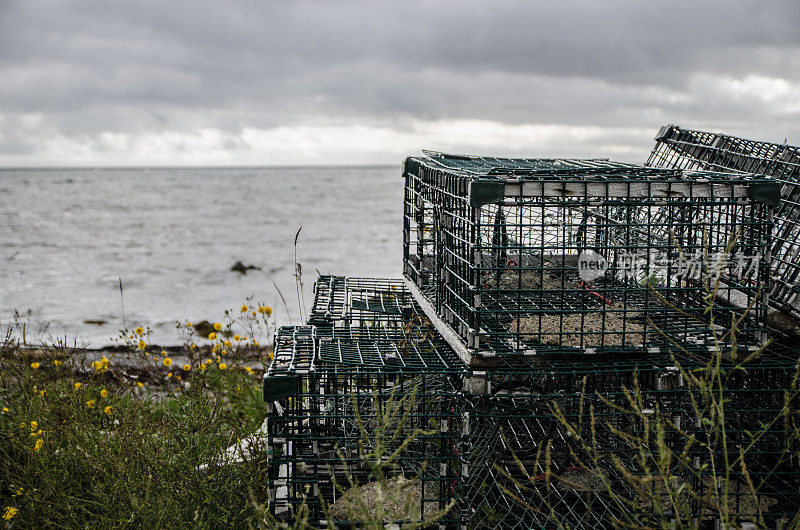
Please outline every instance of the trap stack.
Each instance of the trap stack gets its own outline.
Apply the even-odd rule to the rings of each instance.
[[[738,360],[721,360],[718,385],[725,403],[725,433],[715,432],[702,420],[716,414],[715,393],[706,392],[692,380],[708,374],[709,366],[690,352],[648,353],[626,357],[577,355],[497,356],[488,368],[468,368],[428,321],[401,280],[323,276],[317,281],[310,325],[280,328],[276,336],[275,357],[264,379],[264,399],[269,405],[266,442],[270,457],[269,508],[276,517],[296,520],[303,516],[311,526],[325,526],[329,513],[335,527],[352,527],[341,510],[344,498],[374,496],[375,476],[367,462],[377,448],[376,429],[385,435],[385,455],[399,449],[398,457],[384,470],[391,492],[400,487],[412,510],[387,522],[414,522],[452,506],[435,526],[452,529],[559,527],[606,528],[611,524],[650,522],[657,526],[664,512],[684,524],[712,524],[716,513],[707,505],[724,485],[730,510],[750,520],[760,516],[770,527],[789,520],[800,507],[798,475],[794,470],[797,395],[796,354],[773,348],[745,366]],[[661,455],[669,456],[672,490],[650,478]],[[740,448],[746,449],[746,475],[738,462]],[[416,431],[419,435],[404,445]]]
[[[456,402],[461,390],[463,365],[446,342],[434,332],[400,280],[322,276],[315,285],[315,299],[307,325],[280,328],[276,334],[274,359],[264,378],[264,399],[269,409],[266,441],[270,457],[269,485],[271,493],[269,509],[276,517],[295,520],[306,517],[309,525],[317,528],[327,524],[329,514],[337,526],[349,526],[342,497],[345,490],[374,505],[375,470],[366,462],[382,447],[384,461],[406,442],[398,456],[382,470],[391,489],[400,497],[389,516],[393,522],[411,522],[442,509],[458,494],[456,440],[459,436],[460,412]],[[441,519],[442,525],[456,525],[458,510]],[[408,510],[403,509],[407,498],[412,498]]]
[[[422,308],[465,363],[474,364],[480,359],[506,354],[536,355],[665,352],[676,346],[703,354],[720,347],[753,352],[764,344],[770,260],[767,243],[771,232],[773,207],[779,204],[779,184],[763,176],[646,167],[600,160],[558,159],[511,159],[426,152],[426,156],[407,158],[404,167],[404,279]],[[713,323],[709,315],[709,301],[714,302]]]
[[[797,472],[797,353],[784,345],[765,348],[773,253],[773,211],[780,207],[780,183],[748,170],[720,172],[721,167],[697,166],[658,168],[593,159],[514,159],[427,153],[405,160],[403,280],[321,275],[314,286],[314,302],[305,326],[282,327],[276,335],[275,358],[264,379],[264,399],[268,403],[267,442],[270,458],[270,511],[279,518],[304,519],[312,526],[354,527],[342,510],[347,499],[374,495],[376,475],[369,462],[384,443],[384,456],[396,455],[383,469],[390,490],[409,500],[410,512],[388,514],[386,523],[420,522],[449,507],[448,513],[434,524],[440,528],[527,528],[659,525],[666,519],[700,528],[714,526],[722,510],[769,527],[788,523],[800,508],[800,476]],[[653,478],[654,469],[665,464],[669,485]],[[722,402],[725,410],[724,430],[714,427]]]
[[[661,128],[655,138],[656,142],[647,162],[647,166],[708,170],[729,172],[734,179],[743,173],[760,173],[772,177],[781,184],[782,200],[775,210],[775,226],[769,248],[772,260],[770,275],[771,282],[769,304],[776,313],[770,319],[771,324],[795,339],[800,339],[800,253],[800,153],[800,147],[783,144],[751,140],[723,134],[687,129],[674,125],[668,125]]]

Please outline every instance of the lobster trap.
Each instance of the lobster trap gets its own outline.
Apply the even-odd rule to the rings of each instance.
[[[673,125],[661,127],[656,137],[656,142],[647,162],[647,166],[725,171],[733,173],[759,173],[774,177],[782,186],[782,201],[775,209],[775,226],[769,249],[772,257],[771,270],[770,305],[784,314],[800,319],[800,217],[798,202],[800,198],[800,147],[782,144],[750,140],[722,134],[686,129]],[[792,331],[796,337],[800,337],[800,332],[795,324]]]
[[[667,351],[675,348],[702,353],[723,349],[729,352],[755,350],[764,345],[770,259],[768,242],[772,226],[772,210],[779,200],[779,185],[765,177],[651,168],[600,160],[550,159],[506,159],[425,152],[427,156],[408,158],[404,166],[404,278],[425,313],[466,363],[501,354],[633,353]]]
[[[331,519],[336,526],[349,526],[351,515],[345,507],[357,497],[368,505],[384,501],[388,520],[399,522],[429,520],[449,507],[458,490],[456,445],[459,414],[456,402],[464,368],[447,343],[431,330],[400,281],[335,277],[320,277],[315,287],[315,300],[310,320],[314,325],[281,328],[276,335],[274,360],[264,379],[264,399],[268,403],[267,442],[271,454],[269,510],[278,517],[295,518],[306,517],[310,526],[323,526]],[[458,519],[457,511],[452,510],[436,520],[438,524],[454,526]],[[376,499],[377,476],[383,477],[385,500]]]
[[[558,356],[524,361],[504,356],[491,371],[472,373],[470,387],[480,393],[465,397],[462,445],[462,517],[466,528],[591,528],[661,526],[666,521],[699,528],[716,528],[722,524],[753,522],[764,527],[788,526],[800,508],[800,484],[796,457],[798,448],[796,358],[770,353],[746,369],[728,362],[719,370],[725,405],[724,433],[718,421],[712,422],[715,406],[695,381],[714,370],[690,357],[652,355],[632,361]]]

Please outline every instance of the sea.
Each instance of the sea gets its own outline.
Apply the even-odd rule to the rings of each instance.
[[[110,346],[122,327],[150,326],[153,344],[172,345],[180,342],[175,323],[223,320],[225,309],[237,310],[249,298],[273,308],[276,325],[299,324],[311,305],[313,283],[319,274],[397,278],[401,273],[403,179],[399,167],[339,167],[127,169],[0,169],[0,330],[25,324],[28,342],[48,343],[63,340],[80,347]],[[301,266],[303,287],[300,297],[295,276],[295,258]],[[257,267],[243,274],[229,270],[236,262]]]

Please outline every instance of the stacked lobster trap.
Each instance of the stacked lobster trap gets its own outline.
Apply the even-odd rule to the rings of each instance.
[[[267,424],[267,442],[270,453],[270,511],[279,518],[307,517],[311,526],[323,526],[330,520],[338,526],[347,526],[344,493],[351,490],[372,505],[379,500],[369,484],[376,482],[376,466],[399,497],[389,516],[396,522],[419,521],[445,508],[458,492],[456,444],[460,414],[456,403],[461,387],[463,366],[443,339],[432,332],[400,280],[320,277],[315,286],[315,298],[308,326],[281,328],[276,335],[274,360],[264,379],[264,398],[270,408]],[[457,525],[453,511],[440,519],[441,524]],[[373,461],[377,451],[383,451],[377,462]],[[403,450],[388,460],[403,443]],[[408,508],[402,503],[411,498]]]
[[[404,277],[429,317],[467,363],[502,354],[589,354],[667,351],[675,345],[702,353],[721,347],[753,351],[763,346],[770,258],[767,243],[772,225],[772,211],[780,198],[777,184],[764,177],[650,168],[601,160],[505,159],[432,154],[405,160]],[[712,323],[708,313],[711,301],[715,306]]]
[[[782,200],[775,210],[775,225],[769,249],[771,255],[770,286],[770,305],[774,310],[770,323],[796,339],[800,337],[800,327],[797,323],[800,317],[800,214],[800,147],[741,138],[724,134],[685,129],[672,125],[661,127],[656,137],[656,143],[647,162],[647,166],[726,171],[734,178],[745,172],[753,172],[772,176],[782,187]]]
[[[800,503],[800,476],[797,471],[797,358],[789,352],[771,352],[759,362],[745,369],[735,362],[721,364],[718,399],[703,392],[695,379],[713,376],[706,365],[689,354],[675,353],[668,361],[660,353],[624,358],[547,356],[524,359],[502,356],[491,370],[471,372],[471,386],[479,392],[465,399],[462,432],[462,515],[465,528],[565,528],[658,527],[668,520],[679,526],[716,528],[723,510],[730,515],[730,521],[753,522],[770,527],[795,525]],[[722,433],[710,419],[724,399],[726,432]]]
[[[321,276],[315,285],[314,302],[305,326],[280,328],[276,338],[275,358],[264,380],[264,399],[269,405],[270,511],[290,519],[306,513],[312,525],[351,526],[341,508],[355,497],[373,495],[379,474],[409,502],[410,511],[388,513],[386,523],[435,521],[440,528],[610,527],[671,521],[703,528],[733,521],[772,526],[795,524],[800,506],[797,351],[793,345],[769,343],[778,290],[769,284],[777,263],[793,261],[771,234],[785,225],[786,181],[762,176],[763,168],[697,164],[684,157],[672,167],[650,167],[593,159],[504,159],[427,152],[404,162],[403,280]],[[663,144],[663,130],[649,165],[666,165]],[[722,406],[726,412],[723,432],[714,418]]]

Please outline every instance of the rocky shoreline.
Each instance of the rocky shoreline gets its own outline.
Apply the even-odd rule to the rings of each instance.
[[[65,372],[77,378],[97,371],[93,363],[107,359],[107,369],[102,370],[111,379],[147,382],[167,381],[171,374],[181,375],[183,366],[189,364],[194,368],[198,362],[209,359],[214,360],[219,356],[208,346],[198,347],[189,355],[185,346],[165,346],[151,345],[144,351],[139,351],[128,346],[114,345],[97,348],[69,347],[65,346],[24,345],[2,350],[2,358],[46,365],[55,364],[66,364],[72,369]],[[222,360],[236,360],[238,366],[245,367],[260,374],[268,367],[272,347],[246,347],[227,353]],[[171,359],[168,367],[164,362],[165,358]]]

